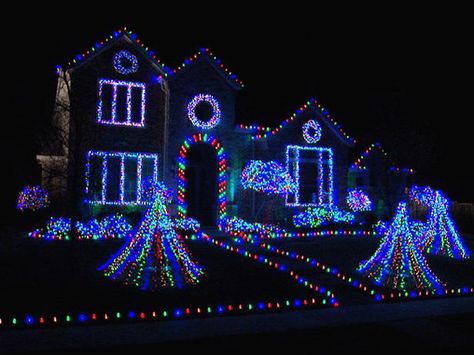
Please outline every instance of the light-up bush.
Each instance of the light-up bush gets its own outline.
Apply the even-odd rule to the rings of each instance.
[[[350,212],[346,212],[339,209],[335,206],[327,207],[319,206],[321,207],[309,207],[304,211],[300,213],[293,216],[293,222],[296,228],[315,228],[332,223],[350,223],[350,224],[354,222],[354,214]]]
[[[60,218],[51,217],[48,221],[45,228],[37,229],[27,235],[31,238],[37,239],[56,240],[69,240],[71,231],[71,222],[70,218],[58,217]]]
[[[353,190],[349,190],[346,200],[347,203],[351,211],[357,212],[366,211],[371,211],[372,209],[372,203],[369,197],[362,190],[358,189],[351,189]]]
[[[250,189],[270,195],[279,195],[284,196],[291,192],[296,192],[297,187],[294,181],[285,168],[280,163],[273,161],[266,162],[259,160],[251,160],[246,165],[241,175],[241,182],[244,189]]]
[[[50,203],[49,196],[47,190],[39,186],[25,186],[20,192],[17,201],[17,209],[21,211],[29,210],[34,211],[44,208],[48,207]]]
[[[121,239],[129,237],[132,230],[132,227],[125,217],[121,214],[117,214],[104,217],[100,220],[96,219],[91,219],[86,222],[76,222],[75,227],[76,225],[78,239],[102,240],[105,239]]]

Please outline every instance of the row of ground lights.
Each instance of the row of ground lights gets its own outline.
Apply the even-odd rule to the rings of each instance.
[[[285,257],[303,262],[308,264],[315,269],[319,269],[329,274],[334,275],[339,279],[348,283],[353,287],[359,289],[372,295],[379,296],[375,294],[375,290],[371,289],[367,286],[353,278],[345,275],[339,272],[336,268],[328,266],[318,261],[317,260],[295,252],[286,250],[270,245],[269,243],[256,241],[249,236],[245,236],[239,235],[239,238],[251,244]]]
[[[129,311],[124,313],[120,312],[106,313],[82,313],[77,315],[47,316],[39,316],[27,315],[24,317],[0,318],[0,326],[19,326],[50,325],[81,324],[127,320],[153,320],[182,319],[188,317],[201,316],[229,315],[233,314],[255,312],[263,312],[283,309],[308,307],[319,304],[315,298],[306,299],[301,299],[278,301],[269,301],[254,303],[242,303],[236,304],[220,305],[213,307],[209,306],[190,308],[177,308],[173,310],[142,312]],[[325,299],[318,302],[323,305],[327,304]]]
[[[320,230],[322,231],[300,232],[294,232],[272,233],[259,233],[259,239],[282,239],[289,238],[287,239],[306,238],[326,237],[337,236],[359,236],[379,236],[375,231],[359,230]],[[227,229],[225,231],[235,236],[250,236],[246,232],[234,231]]]
[[[332,306],[336,307],[340,306],[336,299],[333,292],[323,287],[316,285],[305,279],[300,275],[293,270],[289,269],[283,264],[275,262],[268,258],[258,254],[249,252],[244,249],[240,247],[236,247],[221,241],[213,238],[203,233],[201,238],[206,241],[225,250],[244,256],[250,259],[264,264],[276,270],[284,272],[289,274],[293,278],[300,284],[311,289],[316,292],[322,295],[329,297],[329,302]],[[325,300],[323,300],[323,304],[326,304]]]
[[[277,248],[267,243],[261,242],[263,243],[258,244],[249,236],[239,234],[238,237],[254,245],[257,245],[262,248],[293,259],[305,262],[314,267],[325,271],[330,274],[334,275],[338,278],[349,283],[352,286],[356,288],[369,293],[374,296],[376,301],[391,300],[397,300],[401,299],[440,296],[459,295],[474,294],[474,287],[469,287],[445,289],[439,292],[421,291],[402,292],[402,291],[383,294],[376,294],[374,290],[370,289],[361,282],[358,281],[339,272],[334,268],[329,267],[319,262],[314,259],[295,252],[283,250],[282,248]]]

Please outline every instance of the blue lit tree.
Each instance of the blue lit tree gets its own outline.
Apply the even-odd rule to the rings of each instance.
[[[450,203],[447,197],[445,197],[441,191],[433,190],[429,187],[419,187],[415,185],[411,188],[410,193],[411,198],[429,209],[427,221],[419,242],[421,247],[427,252],[433,254],[446,256],[457,259],[466,259],[470,257],[469,249],[464,245],[449,211]]]
[[[195,263],[176,230],[173,222],[167,211],[166,204],[170,201],[171,193],[161,182],[150,189],[153,196],[153,203],[145,213],[141,221],[131,237],[125,244],[106,264],[99,268],[109,278],[121,281],[125,284],[135,286],[145,290],[154,290],[167,287],[182,287],[186,284],[197,284],[203,273],[203,269]]]
[[[394,218],[380,244],[373,256],[360,264],[358,271],[362,273],[367,277],[374,280],[376,284],[382,285],[391,288],[406,291],[415,289],[433,292],[441,290],[442,286],[440,281],[429,267],[421,251],[418,247],[410,229],[410,224],[406,202],[400,202],[397,208]]]

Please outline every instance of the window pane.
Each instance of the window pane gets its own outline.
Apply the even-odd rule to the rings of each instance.
[[[129,157],[125,159],[125,185],[124,202],[135,202],[137,199],[137,157]]]
[[[102,191],[102,164],[103,158],[98,156],[90,156],[89,175],[88,199],[92,201],[96,201],[101,200],[102,196],[101,197]]]
[[[107,163],[106,196],[106,201],[111,202],[116,202],[120,200],[119,196],[120,192],[120,173],[121,157],[107,157]]]
[[[142,192],[142,200],[145,201],[150,201],[150,199],[146,199],[144,195],[145,188],[147,187],[147,183],[150,183],[154,178],[154,159],[148,158],[142,158],[142,172],[141,176]]]

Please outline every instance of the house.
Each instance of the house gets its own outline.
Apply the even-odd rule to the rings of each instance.
[[[377,192],[377,201],[392,198],[391,194],[380,194],[381,189],[372,189],[364,174],[381,176],[379,169],[387,166],[374,164],[361,169],[350,160],[358,150],[354,139],[349,136],[322,105],[312,98],[275,128],[239,125],[235,116],[236,95],[244,85],[207,49],[202,49],[174,71],[163,65],[135,34],[124,29],[117,32],[85,53],[77,56],[66,68],[58,67],[58,84],[54,119],[54,148],[36,157],[42,169],[42,183],[57,198],[70,203],[73,210],[86,216],[115,212],[133,213],[142,211],[150,202],[143,190],[149,181],[162,180],[177,193],[173,211],[175,215],[195,217],[204,225],[215,225],[219,219],[238,215],[248,219],[278,222],[287,221],[295,211],[311,206],[336,206],[347,209],[346,199],[348,188],[361,187],[369,193]],[[295,192],[268,202],[269,197],[241,188],[240,175],[247,162],[257,160],[282,162],[298,187]],[[403,191],[404,174],[396,187],[390,186],[389,191]]]

